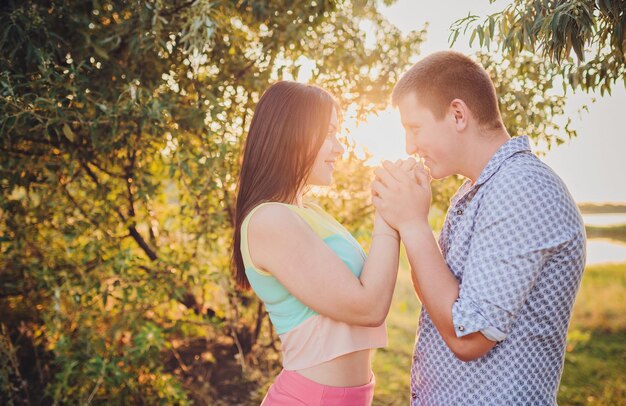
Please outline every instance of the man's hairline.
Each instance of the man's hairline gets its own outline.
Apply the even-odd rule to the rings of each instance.
[[[440,119],[437,115],[434,108],[430,105],[420,100],[419,94],[418,90],[414,89],[406,89],[405,91],[398,94],[399,97],[396,98],[397,103],[393,104],[392,103],[393,107],[399,109],[400,102],[412,95],[418,106],[425,109],[429,111],[437,121],[443,121],[445,118],[445,114]],[[451,103],[455,100],[461,100],[467,107],[467,103],[464,100],[459,98],[455,98],[449,103]]]

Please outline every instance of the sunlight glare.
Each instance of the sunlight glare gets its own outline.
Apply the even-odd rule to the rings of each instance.
[[[367,161],[367,165],[374,166],[380,165],[383,160],[390,160],[394,161],[399,158],[406,158],[404,143],[404,130],[401,124],[399,110],[390,107],[376,114],[370,114],[364,121],[358,122],[353,108],[346,111],[344,127],[351,138],[357,142],[357,146],[374,155]]]

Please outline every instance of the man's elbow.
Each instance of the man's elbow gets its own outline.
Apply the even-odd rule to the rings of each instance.
[[[470,362],[478,359],[486,355],[497,343],[492,341],[477,343],[475,343],[463,338],[455,338],[450,348],[454,355],[462,362]]]
[[[470,362],[475,360],[483,356],[485,354],[477,354],[465,351],[457,351],[453,350],[454,355],[461,361],[464,362]]]

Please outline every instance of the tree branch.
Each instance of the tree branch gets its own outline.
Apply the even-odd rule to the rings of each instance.
[[[191,0],[171,9],[165,10],[160,13],[163,16],[170,16],[176,14],[185,8],[192,6],[198,0]]]

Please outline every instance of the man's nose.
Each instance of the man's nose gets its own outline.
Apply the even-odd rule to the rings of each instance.
[[[405,130],[405,150],[408,155],[412,155],[416,153],[418,148],[415,139],[411,133],[407,130]]]
[[[418,148],[414,143],[410,142],[406,142],[406,146],[405,150],[407,154],[408,155],[413,155],[417,153],[418,149]]]

